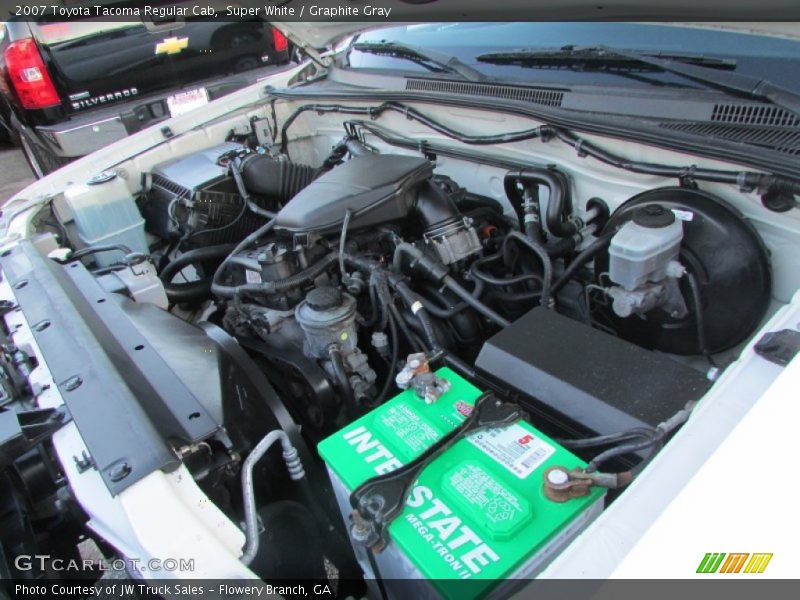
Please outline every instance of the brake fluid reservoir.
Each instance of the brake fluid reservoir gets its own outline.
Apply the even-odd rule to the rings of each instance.
[[[149,253],[144,228],[144,220],[124,180],[111,171],[91,179],[85,184],[72,185],[64,191],[64,197],[80,239],[87,246],[118,244],[126,246],[133,252]],[[96,253],[93,258],[99,267],[108,266],[119,261],[122,255],[119,251]]]
[[[587,496],[558,502],[548,499],[543,490],[543,474],[550,466],[585,467],[584,463],[524,420],[505,427],[478,431],[459,441],[425,467],[409,491],[404,510],[388,527],[389,544],[379,553],[369,557],[370,550],[354,545],[355,553],[368,580],[380,579],[391,598],[475,598],[491,593],[510,593],[534,576],[601,511],[605,491],[593,487]],[[368,478],[391,471],[415,458],[466,419],[481,391],[449,369],[443,368],[435,372],[452,385],[434,404],[427,404],[412,389],[404,392],[320,443],[317,450],[325,460],[343,518],[348,525],[352,511],[348,495]]]
[[[611,240],[609,248],[609,279],[630,291],[649,281],[660,281],[666,277],[669,262],[678,258],[683,232],[682,224],[671,211],[658,204],[649,204],[637,209],[631,221],[627,222]]]

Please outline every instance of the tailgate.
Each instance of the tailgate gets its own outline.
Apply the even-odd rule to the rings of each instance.
[[[98,106],[129,100],[135,96],[172,89],[184,88],[197,81],[258,68],[276,60],[271,27],[262,21],[219,22],[185,20],[156,25],[146,22],[110,22],[84,21],[41,23],[31,26],[68,111],[74,113],[86,111]]]

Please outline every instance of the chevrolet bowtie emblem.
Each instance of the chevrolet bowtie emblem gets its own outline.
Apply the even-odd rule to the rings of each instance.
[[[155,51],[155,55],[162,54],[177,54],[188,47],[188,37],[179,38],[177,37],[171,37],[163,40],[163,41],[156,44]]]

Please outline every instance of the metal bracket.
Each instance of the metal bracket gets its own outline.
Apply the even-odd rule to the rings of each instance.
[[[444,452],[469,433],[485,428],[509,425],[521,419],[527,418],[527,414],[519,405],[500,400],[490,392],[479,397],[471,414],[461,425],[439,440],[415,459],[394,471],[369,479],[352,492],[350,499],[351,506],[354,510],[351,537],[355,543],[372,548],[376,552],[380,552],[386,545],[385,532],[391,522],[401,513],[410,489],[423,469]]]
[[[4,468],[46,439],[50,437],[64,425],[70,421],[71,417],[65,407],[61,406],[57,408],[46,408],[15,412],[11,410],[0,412],[0,469]]]

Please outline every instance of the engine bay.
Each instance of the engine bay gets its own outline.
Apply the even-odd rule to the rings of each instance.
[[[188,421],[161,429],[161,435],[208,499],[244,533],[241,562],[265,581],[299,578],[336,579],[342,596],[364,591],[396,597],[406,593],[452,593],[418,582],[452,578],[523,579],[535,576],[633,481],[689,418],[695,408],[796,282],[777,279],[762,224],[716,193],[716,186],[759,188],[734,171],[672,168],[681,177],[643,175],[631,186],[621,171],[597,187],[575,161],[595,156],[596,145],[576,141],[584,156],[557,164],[538,156],[521,165],[522,151],[485,157],[444,151],[425,140],[399,145],[398,121],[389,120],[386,131],[336,115],[362,110],[294,106],[271,121],[261,113],[237,118],[223,139],[163,160],[145,159],[70,187],[35,217],[39,249],[89,297],[88,288],[111,301],[106,322],[123,323],[111,336],[118,341],[129,323],[137,340],[131,361],[154,351],[178,385],[153,392],[164,415],[174,413],[178,387],[197,400]],[[467,146],[528,142],[526,136],[498,135],[456,140]],[[431,119],[419,126],[454,139],[454,130]],[[288,131],[299,123],[306,133],[292,138]],[[159,388],[153,366],[144,379]]]

